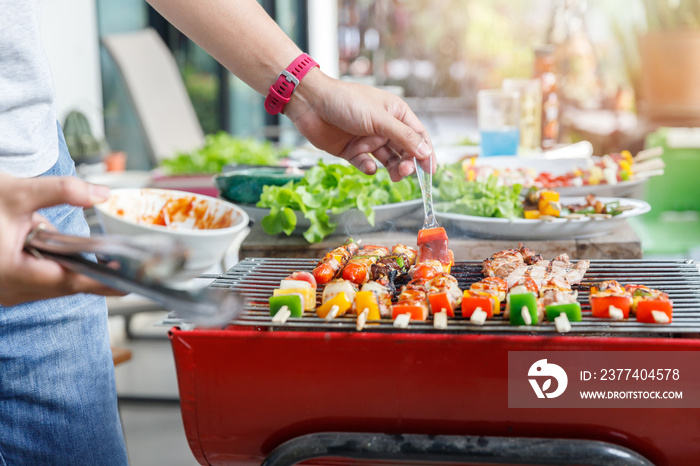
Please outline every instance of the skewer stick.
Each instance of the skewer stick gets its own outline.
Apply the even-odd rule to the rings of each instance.
[[[272,318],[272,322],[277,323],[284,324],[291,315],[291,311],[286,305],[281,307],[278,311]]]
[[[330,321],[336,317],[340,309],[338,305],[333,305],[335,306],[332,306],[325,318],[326,321]]]
[[[624,319],[624,314],[622,310],[610,304],[609,309],[609,315],[612,319],[620,321]]]
[[[560,315],[554,318],[554,321],[557,332],[562,333],[566,333],[572,330],[571,324],[566,313],[561,312]]]
[[[481,307],[477,307],[473,312],[471,316],[470,317],[470,322],[475,325],[482,326],[485,322],[487,318],[487,312],[483,311]]]
[[[636,176],[643,173],[655,170],[664,169],[665,167],[665,162],[660,158],[648,160],[643,162],[635,163],[632,168]]]
[[[662,147],[658,146],[651,148],[642,150],[636,154],[633,158],[634,163],[645,161],[653,158],[662,156],[664,151]]]
[[[532,325],[532,317],[527,306],[523,306],[521,310],[521,315],[525,325]]]
[[[655,169],[657,170],[652,170],[636,173],[634,175],[638,178],[650,178],[650,177],[663,175],[665,173],[664,169]]]
[[[356,329],[357,331],[361,331],[364,327],[366,323],[369,312],[369,308],[366,308],[358,315],[357,320]]]
[[[411,314],[409,313],[405,313],[397,316],[393,323],[394,327],[401,328],[408,328],[411,318]]]
[[[442,308],[440,312],[436,313],[433,320],[434,322],[434,328],[443,330],[447,328],[448,325],[447,312],[445,308]]]
[[[652,317],[656,323],[661,324],[667,324],[671,321],[668,315],[661,311],[653,310],[651,311]]]

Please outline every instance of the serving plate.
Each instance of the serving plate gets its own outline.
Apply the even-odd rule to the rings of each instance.
[[[589,162],[590,157],[580,157],[561,159],[549,159],[529,157],[507,156],[492,156],[490,157],[477,157],[474,162],[478,166],[488,166],[499,170],[508,169],[518,169],[522,168],[531,169],[538,173],[548,172],[556,176],[562,175],[578,168],[586,168]],[[615,184],[605,184],[551,188],[564,196],[584,196],[590,194],[600,197],[635,197],[636,193],[641,193],[641,188],[649,178],[641,177],[629,181],[625,181]],[[438,160],[452,160],[436,148]]]
[[[375,226],[370,225],[364,213],[357,209],[351,209],[339,214],[329,214],[331,221],[338,224],[336,232],[344,232],[349,236],[381,230],[387,230],[398,227],[415,225],[420,226],[423,214],[422,199],[417,199],[396,203],[373,206],[375,213]],[[253,219],[259,223],[269,212],[270,208],[262,208],[252,205],[238,205]],[[302,211],[295,211],[297,222],[294,234],[300,234],[310,227],[310,221],[303,216]]]
[[[628,206],[632,208],[610,218],[603,218],[585,217],[577,219],[571,219],[559,218],[551,220],[508,219],[502,218],[484,217],[442,212],[434,212],[441,225],[464,231],[472,236],[499,239],[545,240],[571,238],[584,238],[605,235],[622,226],[626,219],[649,212],[651,208],[649,204],[641,200],[609,197],[597,199],[605,203],[619,201],[621,206]],[[562,197],[560,201],[562,205],[584,204],[586,200],[582,197]]]

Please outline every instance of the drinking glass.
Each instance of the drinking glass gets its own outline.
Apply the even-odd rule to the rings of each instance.
[[[506,91],[514,91],[519,93],[520,97],[520,121],[519,125],[520,133],[520,148],[527,152],[537,151],[540,147],[541,140],[542,96],[541,85],[540,81],[536,79],[514,78],[507,78],[503,80],[502,89]]]
[[[520,93],[513,91],[507,91],[498,89],[479,90],[477,97],[477,103],[478,125],[481,138],[481,154],[485,156],[506,155],[516,155],[520,138],[519,124],[520,116]]]

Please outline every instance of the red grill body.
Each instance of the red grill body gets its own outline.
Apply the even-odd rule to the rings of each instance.
[[[402,332],[280,329],[257,325],[253,321],[219,330],[173,328],[170,333],[177,371],[182,413],[187,438],[194,455],[201,464],[258,464],[280,444],[303,435],[322,432],[374,432],[390,434],[412,434],[583,439],[604,441],[631,449],[658,465],[696,465],[700,456],[700,409],[508,409],[508,351],[700,351],[700,340],[693,334],[634,337],[601,335],[586,336],[448,332]],[[700,315],[700,308],[691,297],[687,315]],[[232,288],[249,283],[243,276]]]

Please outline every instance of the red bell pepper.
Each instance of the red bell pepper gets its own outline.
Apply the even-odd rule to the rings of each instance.
[[[448,239],[446,231],[443,227],[437,227],[439,228],[422,229],[418,231],[417,245],[420,246],[427,243],[434,241],[447,241]]]
[[[667,294],[660,291],[643,285],[631,284],[625,286],[625,290],[631,294],[632,298],[631,312],[636,315],[637,321],[647,323],[670,323],[672,320],[672,304]],[[663,320],[657,320],[652,311],[658,311],[666,315],[668,321],[661,315],[657,314],[658,318]]]
[[[396,304],[391,307],[392,311],[392,319],[396,319],[400,315],[407,313],[411,315],[411,320],[424,321],[428,318],[428,309],[427,305],[423,304],[408,304]]]
[[[454,310],[446,292],[440,292],[438,293],[428,293],[428,300],[430,304],[430,309],[433,315],[434,314],[438,313],[445,309],[448,317],[454,317],[455,315]]]
[[[621,310],[624,318],[628,318],[632,303],[632,295],[627,291],[616,280],[607,280],[592,286],[591,287],[589,300],[591,307],[593,317],[610,318],[609,310],[612,306]]]
[[[652,299],[650,300],[642,300],[637,303],[636,310],[636,315],[637,321],[645,323],[670,323],[672,320],[672,302],[667,299]],[[664,313],[668,318],[668,322],[658,322],[654,316],[653,311],[658,311]]]
[[[611,305],[621,310],[625,319],[628,318],[632,302],[631,296],[622,295],[616,296],[615,295],[599,296],[591,295],[589,299],[593,317],[609,318],[610,316],[609,312]]]
[[[448,238],[445,230],[442,226],[437,228],[423,229],[418,232],[417,244],[420,248],[419,261],[433,260],[437,260],[446,265],[451,265],[454,260],[453,255],[448,248]]]
[[[477,308],[481,308],[487,314],[487,318],[489,318],[496,314],[500,313],[500,303],[497,298],[497,297],[490,293],[478,290],[465,290],[462,301],[461,308],[462,316],[465,318],[470,318],[473,313]]]

